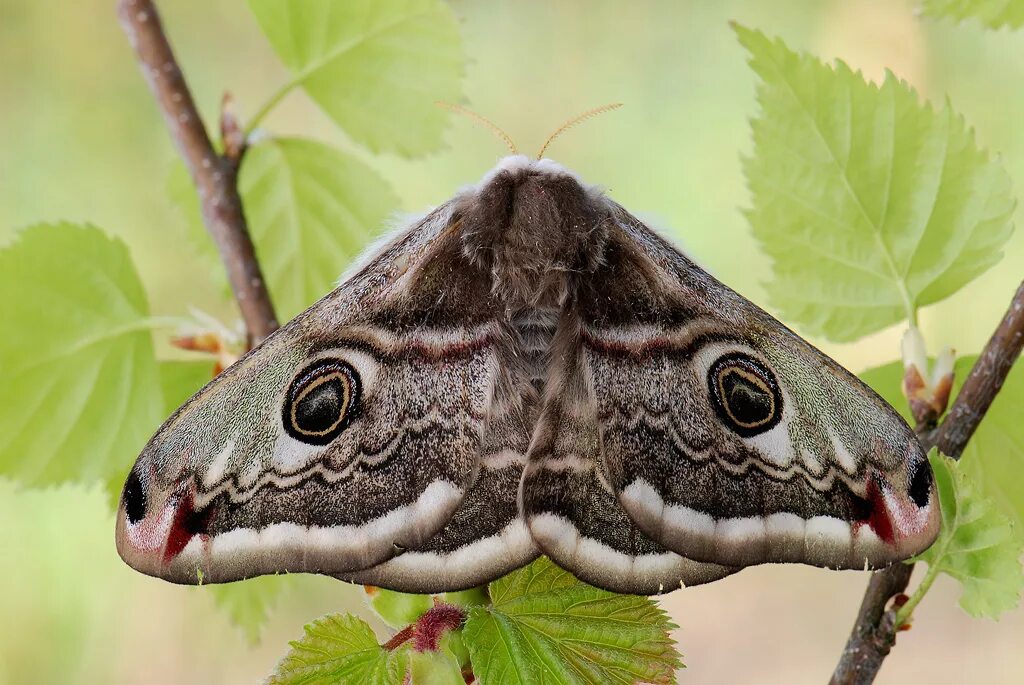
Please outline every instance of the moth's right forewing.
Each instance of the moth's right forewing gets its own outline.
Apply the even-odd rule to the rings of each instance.
[[[337,574],[371,566],[428,541],[449,521],[476,475],[505,353],[487,275],[464,260],[451,206],[442,207],[383,245],[374,257],[340,286],[214,380],[170,418],[149,443],[132,470],[118,515],[117,546],[124,560],[141,571],[178,582],[221,582],[267,573],[304,571]]]

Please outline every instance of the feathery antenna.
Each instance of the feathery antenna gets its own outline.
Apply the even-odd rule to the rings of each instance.
[[[537,155],[537,159],[541,159],[546,150],[555,139],[568,129],[592,117],[621,107],[623,103],[612,103],[589,110],[571,119],[563,124],[550,135],[544,143]]]
[[[441,107],[461,114],[484,125],[499,137],[507,146],[512,154],[518,154],[518,151],[510,136],[494,123],[481,115],[457,104],[438,100],[435,104]]]

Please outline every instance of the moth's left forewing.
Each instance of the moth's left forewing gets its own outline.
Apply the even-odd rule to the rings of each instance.
[[[579,307],[584,329],[585,359],[599,405],[605,465],[623,506],[643,532],[675,552],[697,560],[736,565],[790,560],[837,568],[879,567],[912,556],[929,546],[938,532],[939,516],[935,487],[927,460],[914,434],[896,412],[860,381],[760,309],[714,279],[620,207],[616,227],[609,234],[605,266],[580,288]]]
[[[446,525],[475,478],[502,363],[487,277],[462,261],[451,207],[443,207],[404,230],[351,278],[216,378],[164,424],[142,453],[128,479],[117,518],[118,552],[134,568],[177,582],[217,582],[276,572],[342,573],[381,563],[403,550],[423,545]]]

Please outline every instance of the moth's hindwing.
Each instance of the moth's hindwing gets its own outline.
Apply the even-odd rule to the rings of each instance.
[[[222,582],[266,573],[291,572],[344,573],[382,563],[399,552],[423,546],[448,523],[476,476],[488,425],[496,404],[494,389],[503,371],[503,349],[487,275],[462,259],[449,208],[441,208],[385,246],[366,267],[211,382],[163,425],[139,457],[126,484],[118,517],[117,538],[120,555],[138,570],[177,582]]]
[[[623,506],[640,529],[668,548],[695,560],[740,566],[769,562],[801,562],[833,568],[882,567],[927,549],[938,533],[940,515],[931,469],[915,435],[894,410],[856,378],[771,317],[705,273],[620,207],[615,229],[609,233],[605,263],[579,291],[577,304],[583,341],[580,364],[593,386],[601,429],[601,451],[610,480]]]
[[[528,433],[518,413],[508,413],[488,427],[488,439],[480,465],[479,474],[458,509],[443,529],[424,544],[371,568],[337,577],[353,582],[379,586],[410,593],[433,593],[457,591],[483,585],[529,563],[540,554],[519,511],[517,494],[524,467]]]
[[[607,478],[601,457],[601,422],[591,383],[582,366],[581,343],[574,311],[563,312],[549,357],[553,360],[547,376],[547,393],[529,450],[527,470],[522,483],[520,497],[525,518],[538,545],[556,563],[588,583],[615,592],[638,594],[657,594],[720,579],[739,569],[692,561],[661,546],[638,529],[622,509]]]

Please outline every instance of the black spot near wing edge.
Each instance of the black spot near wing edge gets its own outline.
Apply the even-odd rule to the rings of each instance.
[[[122,496],[128,521],[133,524],[137,523],[145,517],[147,504],[147,499],[144,487],[136,472],[133,470],[130,474],[125,485]]]

